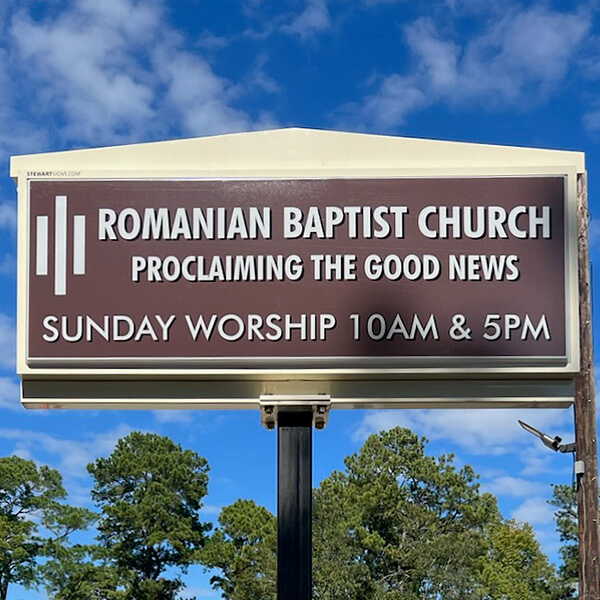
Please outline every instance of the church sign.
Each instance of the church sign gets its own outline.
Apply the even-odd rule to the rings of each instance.
[[[70,172],[43,167],[43,154],[36,169],[18,170],[20,210],[20,269],[19,370],[24,380],[245,380],[284,381],[296,378],[317,381],[448,379],[556,379],[569,382],[578,370],[575,167],[444,169],[386,171],[337,169],[279,174],[242,167],[233,175],[205,173],[181,176],[177,170],[116,172],[114,168],[77,170],[76,159]],[[35,157],[16,157],[14,165]]]

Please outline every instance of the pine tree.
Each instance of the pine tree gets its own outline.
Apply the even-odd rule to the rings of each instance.
[[[176,597],[183,584],[176,572],[184,572],[195,560],[198,550],[203,546],[210,524],[202,522],[199,512],[207,489],[209,468],[206,460],[193,451],[183,449],[169,438],[152,434],[134,432],[118,442],[114,451],[108,458],[101,458],[87,467],[95,482],[92,497],[102,511],[98,524],[99,540],[112,564],[127,579],[125,600],[170,600]]]

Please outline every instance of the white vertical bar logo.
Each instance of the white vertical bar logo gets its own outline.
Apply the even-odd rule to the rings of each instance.
[[[73,273],[76,275],[85,275],[85,216],[81,215],[74,216],[74,238],[73,242],[74,246],[73,249],[74,253],[73,258]]]
[[[48,216],[38,216],[36,220],[36,275],[48,275]]]
[[[66,295],[67,258],[67,196],[56,196],[55,201],[55,266],[54,273],[55,295]]]
[[[67,196],[58,194],[55,198],[54,233],[54,292],[56,296],[66,295],[67,281],[68,224]],[[36,217],[36,276],[48,276],[49,238],[49,215],[41,215]],[[84,275],[86,266],[86,216],[76,214],[73,218],[73,275]]]

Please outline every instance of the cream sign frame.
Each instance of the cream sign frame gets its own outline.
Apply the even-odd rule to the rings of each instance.
[[[581,153],[475,145],[293,129],[109,148],[16,157],[11,161],[11,174],[17,179],[19,196],[18,372],[23,381],[23,402],[26,406],[75,407],[258,407],[260,397],[270,394],[327,395],[335,407],[444,406],[568,405],[572,399],[574,377],[579,369],[579,340],[577,274],[577,175],[584,172],[584,157]],[[564,353],[554,357],[530,356],[525,360],[494,356],[487,358],[468,357],[427,360],[428,356],[376,359],[366,356],[346,357],[345,361],[325,356],[258,357],[174,358],[168,361],[147,355],[130,362],[119,357],[97,356],[91,360],[33,356],[30,350],[31,273],[48,273],[48,260],[65,265],[66,255],[34,256],[33,248],[55,235],[44,213],[33,219],[29,190],[44,183],[159,182],[249,182],[494,180],[560,178],[564,186],[564,212],[561,216],[564,238]],[[84,217],[75,210],[70,228],[75,246],[85,244]],[[83,275],[85,266],[75,252],[68,267]]]

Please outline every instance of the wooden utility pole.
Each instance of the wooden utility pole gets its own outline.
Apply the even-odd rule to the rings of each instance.
[[[582,462],[584,471],[578,478],[579,565],[579,600],[600,600],[600,566],[598,557],[600,546],[598,524],[599,515],[598,480],[598,454],[595,397],[595,387],[593,367],[593,352],[588,230],[590,221],[589,217],[587,195],[587,176],[584,172],[578,176],[577,186],[578,204],[578,251],[580,339],[580,371],[576,381],[575,403],[574,407],[577,460]]]

